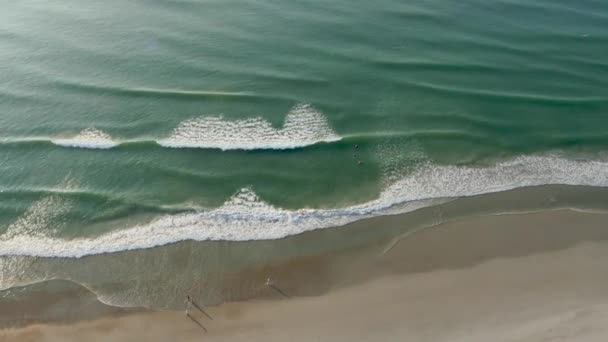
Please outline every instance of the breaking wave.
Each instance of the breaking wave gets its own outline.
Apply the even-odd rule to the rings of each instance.
[[[67,240],[39,234],[22,234],[0,237],[0,255],[26,255],[46,257],[80,257],[88,255],[154,247],[184,240],[226,240],[235,241],[276,239],[316,229],[339,226],[369,217],[401,213],[436,204],[451,198],[503,191],[521,187],[551,184],[598,186],[603,187],[608,186],[608,162],[598,161],[577,161],[555,157],[524,156],[488,167],[467,167],[426,165],[388,186],[377,199],[365,203],[338,209],[309,209],[289,210],[275,207],[263,201],[250,189],[242,189],[221,206],[211,210],[163,216],[150,223],[114,231],[92,238],[78,238]]]
[[[57,145],[65,147],[70,147],[90,149],[109,149],[117,146],[120,144],[114,141],[110,135],[100,130],[93,128],[88,128],[83,130],[77,135],[71,138],[55,139],[51,142]]]
[[[226,120],[220,116],[196,118],[182,122],[173,132],[170,137],[158,141],[158,145],[174,148],[215,148],[226,150],[242,149],[246,150],[261,149],[289,149],[308,146],[321,142],[332,142],[342,139],[332,129],[323,114],[309,105],[297,105],[287,114],[282,128],[274,128],[271,123],[261,118],[255,118],[232,121]]]
[[[107,133],[95,128],[86,128],[75,136],[71,137],[51,138],[30,138],[4,139],[1,143],[21,143],[50,142],[56,145],[64,147],[88,149],[110,149],[125,144],[153,144],[171,148],[209,148],[225,150],[284,149],[291,149],[309,146],[322,142],[334,142],[343,139],[332,128],[323,114],[309,105],[301,104],[292,108],[286,116],[283,127],[279,128],[273,127],[271,123],[260,117],[230,121],[220,116],[206,116],[185,121],[179,124],[167,138],[156,140],[133,140],[119,141],[114,139]]]

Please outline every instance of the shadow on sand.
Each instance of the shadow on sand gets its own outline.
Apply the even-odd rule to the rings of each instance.
[[[201,323],[189,314],[187,314],[188,318],[193,322],[199,326],[199,327],[203,329],[206,334],[208,331]]]
[[[269,287],[282,296],[286,298],[287,298],[291,297],[288,295],[276,286],[273,284],[268,284]]]
[[[192,305],[197,309],[211,320],[213,320],[213,318],[196,303],[197,302],[192,301]]]

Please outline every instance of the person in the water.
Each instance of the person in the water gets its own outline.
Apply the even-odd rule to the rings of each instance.
[[[357,160],[357,164],[360,165],[364,164],[362,163],[364,162],[360,160],[358,153],[357,153],[359,150],[359,145],[357,144],[355,144],[354,147],[357,152],[356,151],[355,155],[354,155]]]

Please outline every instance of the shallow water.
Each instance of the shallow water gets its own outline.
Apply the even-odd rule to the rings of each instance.
[[[608,188],[560,186],[541,186],[524,188],[498,193],[463,198],[401,215],[382,216],[355,222],[344,228],[322,229],[277,240],[261,240],[244,242],[224,241],[189,241],[133,251],[93,255],[80,258],[45,258],[26,256],[0,257],[0,290],[16,287],[31,285],[51,279],[63,279],[81,285],[94,294],[104,304],[121,307],[147,307],[157,309],[182,309],[184,294],[190,294],[206,305],[269,295],[264,284],[268,276],[273,276],[295,296],[322,294],[353,279],[394,246],[396,242],[414,232],[435,227],[439,224],[472,216],[533,212],[566,208],[593,213],[608,213]],[[5,303],[0,298],[0,307]]]

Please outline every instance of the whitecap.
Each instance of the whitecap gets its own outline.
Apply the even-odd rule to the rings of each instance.
[[[154,247],[184,240],[222,240],[239,241],[269,239],[276,239],[316,229],[339,226],[366,218],[383,215],[403,213],[442,202],[450,198],[476,195],[513,189],[521,187],[554,184],[608,187],[608,161],[578,161],[554,157],[524,156],[488,167],[472,167],[425,165],[386,188],[377,199],[365,203],[337,209],[307,209],[289,210],[275,207],[262,200],[250,189],[242,189],[218,208],[206,211],[163,216],[150,223],[114,231],[92,238],[77,238],[68,240],[38,235],[18,235],[5,239],[0,239],[0,255],[26,255],[46,257],[80,257],[88,255]]]
[[[179,124],[168,138],[156,142],[162,146],[174,148],[217,148],[223,150],[241,149],[245,150],[262,149],[290,149],[308,146],[321,142],[330,142],[337,141],[342,138],[334,132],[323,114],[309,105],[297,105],[287,114],[282,128],[274,128],[271,123],[260,117],[233,121],[226,120],[221,116],[209,116],[188,120]]]
[[[65,147],[70,147],[90,149],[109,149],[118,146],[120,143],[115,142],[110,135],[100,130],[93,128],[88,128],[83,130],[76,136],[69,138],[65,138],[53,139],[52,142],[57,145]]]

